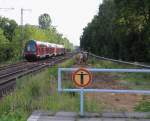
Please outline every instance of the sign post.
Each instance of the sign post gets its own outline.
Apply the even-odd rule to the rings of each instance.
[[[89,71],[84,68],[79,68],[79,69],[74,72],[73,72],[72,76],[72,80],[73,80],[76,86],[80,88],[80,115],[83,116],[84,114],[84,107],[83,109],[84,105],[84,87],[86,87],[90,85],[92,81],[92,75]]]
[[[84,90],[85,89],[81,88],[80,95],[80,115],[83,116],[84,114]]]

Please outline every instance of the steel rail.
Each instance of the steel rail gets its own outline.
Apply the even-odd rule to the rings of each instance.
[[[21,70],[16,70],[10,73],[7,73],[3,75],[0,75],[0,97],[1,97],[14,88],[16,83],[16,79],[20,78],[26,75],[36,73],[39,71],[40,71],[45,68],[50,66],[54,66],[54,65],[62,62],[67,59],[71,58],[74,55],[72,54],[68,54],[70,55],[55,57],[56,58],[51,58],[47,60],[43,61],[42,59],[42,61],[38,63],[34,63],[27,67],[21,68]]]

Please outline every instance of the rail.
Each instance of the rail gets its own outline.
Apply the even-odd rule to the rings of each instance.
[[[38,62],[32,63],[26,64],[28,63],[23,64],[22,62],[22,67],[20,63],[17,67],[17,64],[13,64],[12,69],[10,65],[9,64],[8,68],[4,68],[4,70],[0,70],[0,99],[3,95],[8,94],[6,93],[10,91],[8,90],[13,90],[13,87],[14,89],[16,83],[16,79],[20,78],[26,75],[36,73],[41,70],[50,66],[54,66],[54,65],[62,62],[69,58],[70,58],[74,55],[71,53],[64,56],[60,56],[52,58],[45,60],[40,61]]]

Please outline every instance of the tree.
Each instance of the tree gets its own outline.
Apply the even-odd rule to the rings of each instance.
[[[99,10],[98,15],[94,16],[94,17],[90,23],[85,27],[82,35],[80,39],[81,48],[85,50],[87,50],[99,55],[103,56],[117,59],[121,59],[129,61],[150,61],[150,7],[150,1],[148,0],[103,0],[103,3],[99,6]]]
[[[3,61],[10,59],[13,55],[12,47],[10,43],[6,37],[5,37],[3,33],[4,33],[2,29],[0,29],[0,62]]]
[[[0,62],[5,61],[12,59],[22,59],[22,53],[23,49],[25,46],[26,42],[32,39],[35,40],[50,42],[50,43],[63,44],[68,48],[73,48],[73,46],[69,41],[68,39],[63,37],[63,34],[58,33],[55,27],[51,26],[50,27],[51,22],[50,18],[48,14],[44,14],[39,17],[39,18],[41,21],[41,25],[40,29],[39,26],[31,25],[28,24],[23,26],[18,26],[14,20],[11,20],[7,18],[1,17],[0,18]],[[22,27],[23,29],[23,37],[22,34]],[[46,23],[43,22],[43,20],[45,21],[46,19]],[[20,38],[22,38],[22,41],[20,41]],[[20,46],[21,45],[23,46]]]
[[[18,27],[17,23],[13,20],[9,20],[8,18],[0,17],[0,27],[4,32],[5,37],[11,42],[13,37],[15,33],[15,29]]]
[[[51,28],[50,27],[51,23],[51,19],[49,15],[50,14],[43,13],[45,14],[40,15],[39,18],[39,24],[40,28],[45,29]]]

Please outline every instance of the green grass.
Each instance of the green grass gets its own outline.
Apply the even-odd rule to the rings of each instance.
[[[114,74],[119,75],[120,79],[120,80],[124,80],[120,82],[122,83],[121,84],[125,85],[126,86],[130,89],[145,90],[150,90],[150,74],[148,73],[111,73]],[[110,61],[106,61],[102,60],[98,61],[97,59],[93,58],[88,60],[90,61],[89,62],[91,67],[102,68],[112,68],[116,69],[123,68],[121,69],[130,68],[138,68],[135,66],[122,64],[118,64]],[[134,111],[149,112],[150,112],[150,100],[148,98],[144,98],[145,96],[143,95],[143,100],[142,100],[136,105],[134,109],[136,110]]]
[[[125,81],[123,82],[128,82],[126,83],[129,88],[132,89],[146,90],[150,90],[150,74],[148,73],[126,73],[128,74],[124,74],[126,75],[121,79]]]
[[[17,80],[16,90],[9,95],[3,98],[0,102],[0,121],[26,121],[30,114],[35,110],[50,110],[54,112],[62,110],[65,111],[74,111],[79,112],[79,96],[78,92],[74,97],[72,93],[64,93],[64,92],[60,94],[57,92],[57,75],[58,67],[71,67],[74,62],[73,60],[69,60],[55,67],[52,67],[42,72],[35,75],[30,75]],[[119,75],[121,79],[123,79],[127,81],[125,84],[129,85],[131,89],[140,89],[144,87],[138,86],[142,84],[143,84],[145,88],[149,88],[149,83],[145,80],[150,80],[150,76],[146,74],[139,75],[126,73],[125,75]],[[107,61],[98,61],[95,59],[90,59],[88,63],[91,67],[106,68],[123,68],[127,67],[125,65],[115,64],[111,62]],[[94,100],[89,100],[85,98],[85,103],[84,107],[86,111],[91,112],[100,112],[105,108],[105,104],[100,104]],[[146,100],[143,99],[135,108],[136,111],[150,111],[150,102]],[[68,82],[63,82],[64,87],[72,87],[72,83]],[[130,65],[129,68],[133,68]],[[65,75],[61,75],[64,77],[65,79]],[[138,82],[137,79],[141,79]]]
[[[128,88],[133,89],[150,89],[150,74],[148,73],[110,73],[108,74],[119,75],[117,76],[121,78],[119,79],[124,81],[120,82],[126,86],[128,86]],[[95,59],[93,58],[89,60],[89,62],[92,67],[101,68],[109,68],[120,69],[118,68],[125,69],[130,68],[134,69],[132,68],[137,68],[136,66],[121,64],[115,63],[110,61],[106,61],[102,60],[98,61]]]
[[[0,62],[0,67],[7,65],[16,63],[24,60],[21,58],[13,58],[7,61]]]
[[[117,68],[115,69],[122,68],[136,68],[136,66],[128,65],[124,64],[120,64],[110,61],[102,60],[98,60],[95,58],[90,58],[88,61],[88,62],[92,67],[101,68]]]
[[[135,111],[142,112],[150,112],[150,100],[142,100],[139,104],[135,106]]]
[[[3,98],[0,102],[0,121],[26,121],[30,114],[35,110],[50,110],[54,112],[62,110],[65,111],[74,111],[79,112],[79,93],[74,96],[70,93],[64,93],[64,92],[60,94],[57,92],[57,73],[58,69],[57,67],[53,67],[53,68],[46,69],[46,70],[42,72],[35,75],[30,75],[17,80],[16,89],[16,90],[9,95]],[[97,105],[96,102],[91,103],[90,101],[86,101],[85,108],[88,111],[99,111],[103,110],[101,104]],[[70,60],[58,66],[61,67],[68,67],[72,66],[73,61],[71,60]]]

